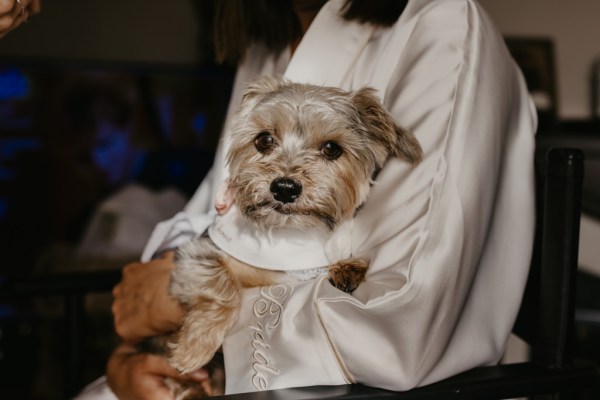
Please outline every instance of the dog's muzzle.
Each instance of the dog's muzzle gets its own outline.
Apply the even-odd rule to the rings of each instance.
[[[270,186],[270,190],[276,200],[283,203],[292,203],[298,198],[302,191],[302,187],[300,183],[297,182],[292,179],[283,177],[273,180]]]

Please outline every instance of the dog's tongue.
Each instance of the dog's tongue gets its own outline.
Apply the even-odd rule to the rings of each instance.
[[[215,201],[215,208],[218,214],[221,215],[225,214],[230,208],[233,203],[235,195],[233,190],[229,187],[229,179],[226,179],[222,184],[217,194]]]

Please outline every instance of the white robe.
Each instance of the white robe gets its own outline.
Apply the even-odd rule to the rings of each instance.
[[[473,367],[498,363],[520,304],[531,255],[534,227],[533,150],[536,124],[535,113],[522,77],[503,44],[503,39],[479,5],[473,0],[410,0],[396,25],[385,29],[343,20],[339,13],[343,0],[331,0],[322,8],[291,59],[287,51],[277,57],[254,45],[236,76],[228,118],[239,104],[246,82],[259,74],[281,74],[294,81],[353,89],[373,86],[398,124],[414,132],[424,151],[423,162],[413,169],[399,160],[390,160],[379,175],[367,202],[355,219],[339,227],[327,249],[341,258],[352,256],[371,260],[366,280],[352,295],[339,291],[323,278],[297,284],[245,290],[240,318],[223,343],[227,380],[227,394],[305,385],[334,385],[355,382],[393,390],[405,390],[445,378]],[[223,154],[226,140],[220,145],[214,167],[186,208],[184,216],[208,213],[225,174]],[[173,230],[155,231],[155,241],[166,244]]]

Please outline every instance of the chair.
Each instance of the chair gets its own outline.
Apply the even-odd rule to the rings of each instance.
[[[573,359],[572,352],[574,309],[579,232],[579,225],[584,156],[580,149],[550,149],[544,161],[536,163],[538,206],[537,230],[532,265],[526,291],[514,332],[532,346],[531,362],[477,368],[437,383],[404,392],[393,392],[357,384],[327,387],[321,386],[285,389],[245,394],[222,396],[221,398],[233,400],[238,399],[312,399],[316,398],[359,399],[499,399],[529,396],[561,396],[544,398],[571,398],[580,389],[588,388],[595,391],[595,399],[600,397],[600,372],[595,365]],[[98,275],[82,283],[77,276],[69,277],[71,283],[65,287],[58,278],[54,278],[52,293],[57,293],[56,287],[62,285],[60,291],[71,305],[69,317],[73,344],[81,343],[81,334],[82,298],[83,291],[108,290],[116,281],[119,276],[107,274],[101,282]],[[67,349],[70,366],[69,395],[82,386],[76,375],[81,359],[77,354],[80,344]],[[47,279],[42,282],[20,282],[9,287],[14,294],[38,295],[51,294],[44,289]]]
[[[64,352],[65,379],[64,386],[64,398],[69,399],[79,391],[85,384],[82,371],[86,361],[85,357],[84,344],[86,335],[85,328],[85,296],[90,293],[109,292],[119,281],[121,277],[121,271],[99,271],[97,272],[75,273],[65,273],[16,279],[5,282],[0,282],[0,300],[17,300],[25,298],[42,297],[62,297],[64,304],[65,333],[68,338]]]

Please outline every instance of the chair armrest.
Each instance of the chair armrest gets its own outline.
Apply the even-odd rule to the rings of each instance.
[[[379,399],[424,400],[453,399],[461,400],[472,399],[501,399],[522,397],[543,393],[556,393],[575,388],[598,387],[600,383],[598,369],[592,365],[554,369],[531,363],[520,363],[518,364],[502,365],[476,368],[440,382],[403,392],[388,391],[357,384],[336,386],[318,386],[273,390],[261,392],[247,393],[215,397],[215,399],[236,400],[283,400],[306,399],[364,399],[375,400]]]

